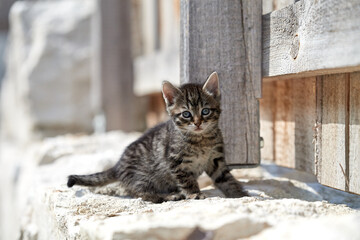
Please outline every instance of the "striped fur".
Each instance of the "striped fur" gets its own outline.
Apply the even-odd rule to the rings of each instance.
[[[170,200],[191,199],[201,199],[205,197],[200,191],[197,181],[198,176],[205,171],[212,179],[215,185],[228,197],[241,197],[247,195],[240,184],[230,173],[225,163],[223,149],[223,141],[221,132],[218,126],[218,121],[221,113],[220,104],[219,84],[217,74],[213,73],[203,85],[191,84],[186,84],[177,89],[167,81],[163,83],[163,93],[169,115],[172,119],[147,131],[137,140],[128,146],[115,166],[106,171],[89,175],[69,175],[67,184],[69,188],[74,185],[99,186],[118,181],[131,197],[140,197],[144,200],[157,203]]]

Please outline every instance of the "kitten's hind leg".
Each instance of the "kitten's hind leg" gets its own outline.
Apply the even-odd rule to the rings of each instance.
[[[140,197],[143,201],[149,201],[153,203],[161,203],[165,201],[166,201],[165,197],[160,195],[161,194],[147,193],[138,193],[136,197]]]
[[[138,184],[135,186],[127,186],[126,188],[126,192],[132,197],[136,198],[140,198],[145,201],[149,201],[153,203],[161,203],[167,201],[176,201],[180,200],[185,199],[185,196],[179,193],[174,192],[172,193],[157,193],[157,191],[151,187],[147,185]]]
[[[140,193],[139,192],[135,193],[131,193],[129,194],[133,197],[138,197],[142,199],[144,201],[149,201],[153,203],[161,203],[167,201],[177,201],[181,200],[186,199],[185,195],[184,195],[180,193],[168,194],[162,194],[145,192]]]
[[[136,198],[140,198],[145,201],[149,201],[153,203],[161,203],[167,201],[177,201],[181,200],[186,199],[186,196],[184,194],[180,193],[160,193],[145,191],[141,191],[144,189],[138,190],[140,189],[134,190],[127,189],[126,192],[132,197]]]
[[[132,197],[138,197],[142,199],[144,201],[149,201],[153,203],[161,203],[167,201],[177,201],[182,200],[186,198],[185,195],[181,194],[169,194],[171,195],[164,194],[150,193],[144,192],[146,193],[141,193],[131,194]]]

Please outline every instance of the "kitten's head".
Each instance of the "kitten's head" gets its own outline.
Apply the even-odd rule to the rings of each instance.
[[[203,85],[197,84],[185,84],[178,88],[166,81],[163,83],[162,90],[166,105],[167,110],[177,128],[186,133],[202,134],[208,132],[217,126],[221,110],[220,109],[220,93],[218,76],[216,72],[211,74]]]

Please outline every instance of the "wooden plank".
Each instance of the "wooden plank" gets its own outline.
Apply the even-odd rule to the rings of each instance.
[[[133,88],[133,74],[131,48],[130,13],[130,0],[103,0],[97,2],[99,11],[96,16],[94,22],[94,44],[96,48],[96,57],[97,61],[94,61],[94,82],[95,88],[94,93],[103,106],[95,106],[95,108],[102,108],[105,116],[106,124],[106,130],[115,130],[119,129],[127,131],[133,130],[133,105],[128,103],[134,103]],[[116,27],[113,27],[115,23]]]
[[[275,144],[274,148],[275,156],[275,161],[278,165],[289,167],[308,172],[313,173],[314,169],[314,156],[313,137],[314,133],[313,129],[316,121],[316,78],[304,78],[302,79],[297,79],[294,81],[276,81],[275,94],[275,101],[274,103],[276,107],[275,112],[274,133]]]
[[[261,97],[261,0],[224,1],[220,0],[199,1],[181,0],[181,54],[180,63],[182,83],[191,82],[203,83],[208,75],[214,71],[218,72],[221,86],[222,106],[221,128],[223,132],[225,145],[225,151],[228,165],[254,165],[259,164],[260,157],[259,142],[259,108],[257,98]]]
[[[131,42],[132,46],[131,47],[132,53],[132,57],[135,58],[140,56],[144,54],[144,41],[142,25],[143,21],[142,11],[143,9],[142,0],[131,0],[131,38]]]
[[[314,174],[314,160],[315,156],[314,143],[314,133],[317,116],[316,113],[316,78],[305,78],[292,81],[274,81],[264,83],[263,90],[263,97],[260,101],[260,120],[261,128],[260,135],[264,138],[265,144],[262,150],[262,158],[273,161],[277,164],[282,166],[294,168]]]
[[[311,173],[314,173],[315,168],[314,163],[315,152],[314,151],[314,129],[316,122],[316,80],[315,76],[310,78],[300,79],[293,81],[293,91],[294,107],[293,105],[294,112],[295,130],[294,128],[295,136],[294,142],[295,150],[294,152],[295,156],[295,168],[299,170],[304,171]]]
[[[264,140],[264,146],[261,150],[261,158],[265,160],[269,160],[274,161],[275,159],[275,149],[274,145],[276,141],[274,131],[274,122],[276,110],[275,101],[275,94],[274,94],[276,87],[276,82],[267,82],[263,84],[263,93],[262,97],[259,101],[260,111],[260,135]]]
[[[349,125],[350,123],[349,130],[349,191],[355,193],[360,194],[360,93],[360,72],[355,72],[357,73],[350,74],[350,114]]]
[[[354,0],[302,0],[285,8],[263,16],[263,61],[262,65],[263,73],[264,78],[286,79],[306,77],[334,73],[360,71],[360,1]]]
[[[314,145],[315,151],[314,168],[314,173],[319,180],[321,177],[321,166],[320,162],[322,158],[321,153],[322,153],[321,148],[322,150],[322,115],[323,97],[322,99],[323,93],[323,77],[316,77],[316,121],[314,129]]]
[[[141,0],[142,17],[142,26],[138,30],[143,30],[143,37],[140,42],[144,47],[144,53],[136,56],[134,59],[134,91],[136,96],[142,96],[158,92],[163,80],[171,81],[174,85],[179,85],[180,81],[180,60],[179,56],[180,40],[180,22],[178,6],[179,2],[166,0]],[[158,15],[156,15],[156,8],[159,8]]]
[[[294,146],[295,138],[294,101],[293,96],[294,92],[293,83],[292,81],[277,81],[275,91],[275,105],[276,109],[274,127],[275,141],[274,145],[275,149],[275,161],[278,165],[293,168],[295,167],[295,144]]]
[[[142,21],[143,49],[145,54],[149,54],[154,52],[157,49],[159,49],[160,40],[159,36],[159,32],[158,11],[158,1],[156,0],[142,0],[141,5],[142,9],[141,14],[142,12]]]
[[[347,98],[346,90],[347,78],[347,74],[337,74],[333,75],[326,75],[320,78],[322,90],[322,95],[318,94],[316,98],[321,98],[320,112],[321,116],[321,142],[320,157],[317,161],[317,174],[319,182],[322,184],[342,190],[346,190],[346,168],[347,164],[346,157],[346,146]]]
[[[177,6],[179,4],[178,0],[174,1],[174,0],[170,1],[166,0],[159,0],[160,15],[159,19],[160,29],[159,31],[160,35],[160,45],[161,49],[171,49],[176,48],[179,52],[180,42],[179,43],[180,36],[180,18],[179,16],[180,12]]]

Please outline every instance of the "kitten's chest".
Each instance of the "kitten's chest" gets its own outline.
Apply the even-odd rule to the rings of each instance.
[[[196,174],[201,174],[204,170],[208,163],[211,156],[212,150],[212,146],[200,145],[192,145],[184,148],[183,155],[183,167],[191,169],[192,171],[198,173]]]

